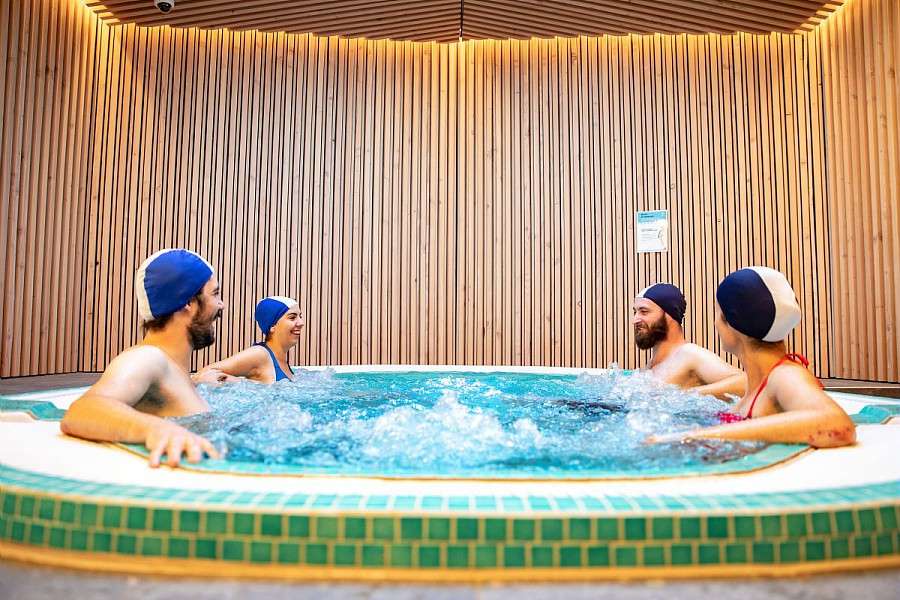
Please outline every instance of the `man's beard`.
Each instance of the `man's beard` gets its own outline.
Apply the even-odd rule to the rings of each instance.
[[[221,310],[217,311],[211,318],[202,318],[200,315],[205,307],[202,306],[189,325],[188,332],[190,342],[193,349],[198,350],[205,348],[211,345],[215,342],[215,330],[214,323],[221,315]]]
[[[635,335],[635,342],[639,349],[646,350],[653,348],[658,343],[667,337],[668,327],[665,315],[662,315],[657,321],[645,327],[636,326],[634,331]]]

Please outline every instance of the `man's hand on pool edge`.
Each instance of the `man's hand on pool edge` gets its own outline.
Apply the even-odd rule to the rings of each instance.
[[[180,426],[167,421],[162,421],[148,431],[145,442],[145,447],[150,451],[149,464],[153,469],[160,465],[162,455],[167,454],[166,464],[171,467],[178,467],[183,453],[187,458],[188,462],[197,463],[203,458],[204,453],[211,458],[219,458],[219,454],[210,441]]]

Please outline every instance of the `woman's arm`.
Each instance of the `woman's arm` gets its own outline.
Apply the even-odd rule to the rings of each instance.
[[[775,443],[804,443],[818,448],[835,447],[852,444],[856,441],[855,425],[846,413],[820,389],[815,380],[804,368],[779,368],[770,375],[768,382],[769,392],[774,395],[783,412],[730,424],[725,424],[688,432],[649,437],[647,441],[651,443],[671,442],[692,439],[755,440]]]
[[[208,365],[196,373],[194,377],[195,382],[200,382],[209,379],[209,374],[219,372],[233,378],[240,377],[255,379],[259,374],[259,370],[270,360],[267,352],[259,346],[252,346],[232,356]]]

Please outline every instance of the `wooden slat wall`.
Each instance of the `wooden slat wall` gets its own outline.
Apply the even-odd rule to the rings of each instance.
[[[3,271],[0,281],[0,326],[2,333],[0,348],[0,376],[76,371],[81,365],[83,266],[83,230],[85,167],[93,129],[93,110],[95,82],[95,38],[101,27],[96,16],[77,2],[66,0],[0,0],[0,211],[0,243]]]
[[[141,259],[159,247],[181,245],[201,251],[218,268],[228,304],[219,343],[200,362],[246,347],[256,339],[251,314],[256,299],[267,294],[294,295],[306,310],[308,333],[295,359],[299,363],[431,363],[635,366],[639,358],[631,339],[630,300],[637,290],[658,279],[681,284],[689,295],[688,336],[715,348],[712,312],[715,285],[726,272],[743,265],[767,264],[787,272],[804,306],[805,323],[793,345],[812,357],[818,373],[827,373],[828,286],[824,149],[817,46],[798,35],[637,36],[442,44],[354,40],[274,33],[102,27],[97,40],[98,95],[87,192],[84,346],[80,368],[95,371],[139,337],[131,278]],[[668,207],[673,219],[672,249],[668,254],[634,255],[634,211]]]
[[[832,374],[838,377],[900,381],[900,180],[900,4],[895,0],[854,0],[816,30],[824,68],[824,104],[828,121],[828,153],[831,262],[833,270],[833,315]]]

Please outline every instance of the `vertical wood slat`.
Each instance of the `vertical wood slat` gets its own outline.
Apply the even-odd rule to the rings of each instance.
[[[554,364],[580,366],[637,365],[642,358],[631,341],[630,296],[659,277],[683,286],[689,301],[688,337],[717,349],[712,319],[714,285],[728,271],[747,264],[768,264],[786,271],[804,306],[804,324],[790,343],[815,358],[817,373],[898,380],[896,348],[898,260],[896,79],[858,75],[868,101],[850,114],[846,70],[871,67],[884,74],[897,65],[897,43],[861,47],[860,34],[837,20],[873,4],[858,0],[809,35],[644,36],[419,44],[266,33],[110,27],[64,0],[30,0],[1,5],[8,57],[3,77],[0,240],[7,251],[2,294],[0,376],[99,369],[139,336],[131,277],[142,258],[165,245],[187,245],[208,256],[217,268],[228,302],[216,346],[201,354],[198,363],[238,350],[259,337],[251,318],[253,305],[262,293],[294,294],[304,308],[308,332],[293,360],[311,364],[387,362]],[[634,211],[668,207],[673,220],[670,253],[634,255]],[[64,299],[68,316],[50,331],[63,338],[55,353],[21,352],[29,335],[42,336],[52,304]],[[857,21],[889,42],[896,39],[897,8],[886,1]],[[73,40],[55,56],[27,50],[35,21]],[[841,166],[841,145],[865,144],[869,169]],[[56,80],[35,84],[28,74],[51,63],[70,96],[61,99]],[[866,333],[865,303],[882,309],[884,336]],[[59,159],[43,140],[68,127]],[[25,164],[18,157],[25,130],[36,132]],[[40,295],[31,323],[22,323],[20,308]],[[862,192],[871,202],[863,213],[852,203]],[[863,286],[866,267],[880,284]]]
[[[895,0],[856,0],[849,2],[810,34],[821,59],[827,171],[830,255],[828,259],[833,268],[833,302],[830,308],[834,342],[829,346],[833,374],[838,377],[893,381],[900,380],[900,350],[896,341],[900,328],[900,121],[900,77],[900,7]]]

